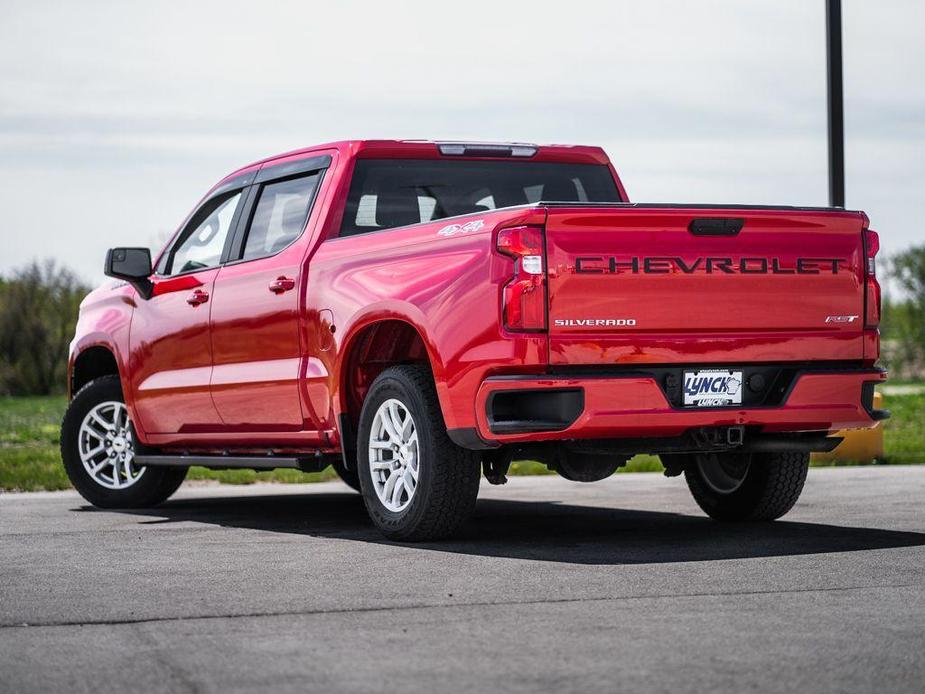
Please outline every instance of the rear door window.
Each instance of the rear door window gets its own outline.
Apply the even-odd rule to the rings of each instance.
[[[242,260],[250,260],[274,255],[288,246],[303,233],[320,176],[317,172],[309,175],[264,184],[259,191],[244,246]]]

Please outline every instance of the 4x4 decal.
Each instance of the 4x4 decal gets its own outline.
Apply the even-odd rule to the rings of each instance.
[[[443,227],[436,232],[439,236],[452,236],[463,233],[467,233],[477,231],[484,227],[484,220],[478,219],[462,224],[451,224]]]

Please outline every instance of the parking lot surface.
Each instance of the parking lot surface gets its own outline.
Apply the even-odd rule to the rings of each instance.
[[[922,691],[925,669],[925,466],[812,469],[801,501],[785,519],[768,525],[724,525],[703,518],[681,481],[654,474],[621,474],[589,486],[553,477],[514,478],[503,488],[483,484],[476,516],[458,541],[404,546],[383,540],[368,523],[360,497],[341,484],[185,487],[167,504],[147,511],[99,511],[71,492],[0,495],[0,691],[355,691],[437,692],[642,691]]]

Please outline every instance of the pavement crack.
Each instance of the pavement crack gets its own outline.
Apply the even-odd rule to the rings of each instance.
[[[370,607],[329,608],[260,612],[236,612],[222,614],[139,618],[39,622],[41,623],[15,622],[0,623],[0,629],[47,628],[77,626],[111,626],[235,619],[251,619],[327,615],[377,613],[417,610],[482,607],[518,607],[522,606],[587,603],[624,602],[652,600],[721,597],[731,597],[844,592],[874,589],[878,590],[912,588],[922,588],[924,584],[884,584],[767,590],[719,591],[689,593],[655,594],[562,598],[549,598],[505,601],[492,601],[442,602]]]

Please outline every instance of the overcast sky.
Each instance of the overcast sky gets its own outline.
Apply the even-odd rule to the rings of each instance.
[[[603,145],[619,170],[632,201],[826,204],[824,0],[697,2],[427,2],[67,2],[3,1],[0,48],[0,207],[4,212],[0,274],[34,258],[55,257],[97,282],[106,248],[117,244],[159,246],[211,184],[238,166],[275,153],[330,140],[358,138],[478,139]],[[867,211],[888,253],[925,240],[925,3],[912,0],[844,0],[844,22],[848,207]]]

